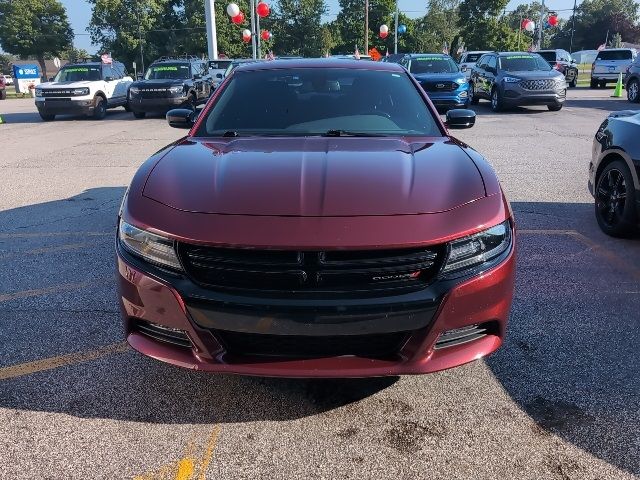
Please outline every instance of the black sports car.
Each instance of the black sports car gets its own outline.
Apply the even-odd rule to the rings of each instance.
[[[626,237],[638,232],[640,213],[640,110],[628,110],[611,113],[596,132],[592,152],[592,158],[589,168],[589,189],[595,200],[595,214],[599,225],[606,234],[617,237]]]

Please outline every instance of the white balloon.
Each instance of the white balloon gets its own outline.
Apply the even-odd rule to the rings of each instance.
[[[240,13],[240,9],[238,5],[234,3],[230,3],[227,7],[226,11],[230,17],[234,17],[238,15]]]
[[[533,32],[535,29],[535,22],[531,21],[525,25],[525,30],[529,32]]]
[[[251,37],[251,31],[248,29],[244,29],[242,32],[242,36],[245,38],[247,38]]]
[[[388,33],[389,29],[387,25],[384,24],[380,26],[380,32],[383,33]]]

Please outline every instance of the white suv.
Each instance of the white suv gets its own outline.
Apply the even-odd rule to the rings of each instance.
[[[53,120],[57,114],[82,114],[90,116],[96,119],[101,119],[105,117],[107,109],[122,106],[128,111],[127,91],[133,80],[127,73],[123,63],[113,61],[110,65],[99,62],[85,62],[65,65],[51,81],[36,86],[36,98],[35,103],[42,119],[46,121]]]
[[[621,73],[625,76],[627,67],[633,63],[637,55],[636,50],[631,48],[618,48],[614,49],[607,49],[599,51],[592,67],[590,86],[592,88],[601,87],[605,87],[607,83],[613,83],[617,81]]]
[[[464,52],[460,58],[459,62],[460,69],[467,79],[469,79],[474,65],[475,65],[481,56],[486,53],[491,53],[488,51],[467,51],[469,52]]]

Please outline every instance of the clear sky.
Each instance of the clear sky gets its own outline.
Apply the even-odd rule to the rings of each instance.
[[[72,26],[76,35],[74,44],[78,48],[84,48],[90,53],[95,53],[98,47],[92,45],[86,30],[90,20],[91,14],[91,9],[88,3],[84,0],[60,0],[65,6]],[[399,9],[410,17],[418,17],[423,15],[426,11],[426,0],[399,0]],[[553,10],[557,10],[560,16],[565,18],[570,16],[570,11],[573,7],[573,0],[546,0],[544,4]],[[326,20],[333,20],[339,11],[338,0],[327,0],[329,11]],[[513,9],[522,3],[530,3],[520,0],[510,0],[506,10]],[[582,1],[578,0],[578,5]]]

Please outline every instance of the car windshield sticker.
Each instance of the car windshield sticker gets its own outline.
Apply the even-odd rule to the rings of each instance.
[[[80,72],[89,72],[89,69],[87,68],[65,68],[64,71],[65,72],[69,73]]]
[[[418,57],[412,60],[417,61],[444,61],[448,60],[447,58],[443,57]]]
[[[177,71],[178,69],[178,67],[174,66],[160,66],[158,67],[153,67],[153,71]]]
[[[530,59],[534,58],[533,56],[529,55],[512,55],[514,56],[510,56],[504,57],[508,60],[517,59]]]

